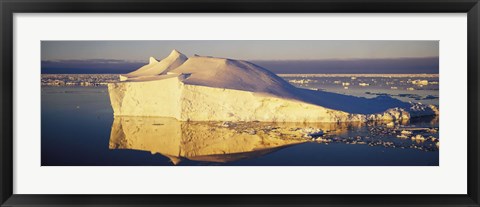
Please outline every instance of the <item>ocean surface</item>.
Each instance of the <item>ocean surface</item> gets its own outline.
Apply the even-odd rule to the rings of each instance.
[[[237,123],[223,122],[181,122],[167,118],[128,117],[114,118],[106,86],[87,87],[75,86],[49,86],[43,85],[41,93],[41,166],[217,166],[400,166],[439,166],[439,117],[431,117],[412,120],[406,123],[345,123],[341,124],[323,123],[270,123],[248,122]],[[284,78],[296,86],[316,90],[321,90],[369,98],[386,94],[404,101],[419,102],[438,105],[438,77],[360,77],[352,78],[347,76],[337,77],[319,77],[289,76]],[[316,136],[314,132],[320,128],[325,132],[323,136]],[[425,79],[429,84],[420,81]]]

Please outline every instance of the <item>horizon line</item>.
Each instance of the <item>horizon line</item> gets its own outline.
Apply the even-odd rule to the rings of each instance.
[[[414,57],[410,57],[404,56],[406,57],[395,57],[373,58],[335,58],[313,59],[244,59],[247,61],[338,61],[371,60],[388,60],[409,59],[420,59],[435,58],[439,58],[439,56],[428,56]],[[40,60],[43,61],[59,62],[66,61],[76,61],[97,60],[111,60],[128,62],[133,63],[148,62],[148,58],[151,57],[157,58],[153,56],[148,56],[150,57],[143,59],[145,60],[126,60],[122,59],[102,58],[98,58],[76,59],[62,59]],[[233,59],[235,58],[225,57],[214,57],[216,58]],[[159,62],[165,58],[161,59],[158,59]],[[206,57],[208,56],[204,56],[202,57]],[[190,56],[193,57],[195,56]]]

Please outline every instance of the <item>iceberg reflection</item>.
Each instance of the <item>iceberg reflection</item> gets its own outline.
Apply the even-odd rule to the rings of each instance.
[[[376,122],[318,123],[238,122],[183,122],[172,118],[150,117],[114,117],[109,144],[109,149],[124,149],[146,151],[168,157],[175,166],[184,159],[196,161],[224,163],[245,159],[259,157],[283,148],[307,142],[312,142],[322,144],[334,143],[355,144],[364,144],[370,146],[376,146],[405,149],[409,148],[426,151],[438,151],[438,128],[434,127],[421,127],[422,123],[418,122],[414,124],[410,123]],[[431,122],[438,126],[438,120],[434,119]]]
[[[217,162],[229,162],[242,159],[258,157],[283,148],[310,141],[304,137],[305,133],[302,129],[309,128],[320,128],[335,133],[343,133],[348,129],[348,125],[343,125],[328,123],[276,123],[254,122],[181,122],[171,118],[145,117],[115,117],[113,122],[109,144],[109,149],[126,149],[148,151],[154,154],[159,153],[169,158],[174,164],[178,164],[182,159],[186,159],[198,161]]]

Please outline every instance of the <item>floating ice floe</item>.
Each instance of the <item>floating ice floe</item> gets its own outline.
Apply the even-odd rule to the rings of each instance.
[[[413,133],[411,131],[403,130],[401,132],[402,135],[410,135]]]
[[[425,137],[424,137],[420,134],[415,135],[417,136],[412,136],[411,139],[415,141],[425,141],[426,140]]]
[[[318,129],[312,128],[308,127],[310,128],[305,128],[301,130],[304,134],[305,133],[304,137],[309,138],[314,138],[319,137],[324,135],[324,131],[322,129]]]
[[[428,80],[414,80],[413,79],[412,84],[421,86],[428,85],[429,84]]]
[[[404,139],[406,139],[410,138],[406,135],[403,134],[395,136],[398,138]]]

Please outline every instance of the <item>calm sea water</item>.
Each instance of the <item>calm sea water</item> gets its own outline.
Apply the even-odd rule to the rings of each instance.
[[[439,150],[435,142],[412,140],[408,138],[398,138],[399,129],[413,127],[421,130],[412,132],[438,140],[438,132],[423,132],[423,128],[438,129],[438,118],[417,119],[393,128],[380,123],[365,125],[306,124],[242,123],[238,124],[226,123],[182,123],[170,119],[134,117],[114,118],[106,87],[56,87],[42,86],[42,123],[41,158],[43,166],[164,166],[181,165],[192,166],[215,165],[245,166],[439,166]],[[329,130],[330,142],[314,141],[300,137],[290,140],[289,136],[296,137],[296,129],[306,129],[309,128],[320,128]],[[398,98],[420,99],[429,95],[438,95],[438,90],[419,91],[422,97],[402,96]],[[342,87],[332,86],[329,90],[346,90]],[[438,99],[425,99],[425,101],[438,104]],[[377,87],[376,92],[392,92]],[[352,93],[365,94],[365,90],[361,93],[352,89]],[[409,90],[409,94],[415,93]]]

